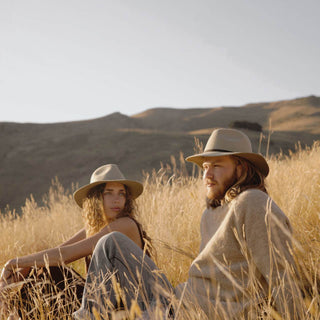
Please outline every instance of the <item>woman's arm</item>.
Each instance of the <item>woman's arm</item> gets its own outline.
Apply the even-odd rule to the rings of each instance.
[[[10,273],[8,274],[12,276],[12,279],[10,279],[10,283],[13,282],[15,282],[23,280],[29,273],[31,269],[31,264],[30,266],[24,267],[20,267],[15,270],[15,274]],[[59,247],[61,247],[75,243],[82,240],[86,238],[86,232],[84,228],[83,228],[75,234],[69,239],[58,246]],[[3,278],[1,275],[0,281],[2,281],[2,277]]]
[[[82,240],[86,238],[86,232],[85,228],[83,228],[75,234],[69,239],[58,246],[60,247],[64,246],[69,245]]]
[[[92,254],[95,246],[99,239],[104,235],[113,231],[117,231],[121,232],[129,237],[141,247],[141,241],[139,232],[136,224],[132,219],[125,217],[116,220],[112,222],[97,233],[90,237],[73,243],[67,244],[72,238],[63,245],[25,256],[9,260],[4,267],[1,277],[1,281],[8,279],[16,269],[21,268],[34,266],[41,267],[48,265],[53,266],[57,266],[64,263],[66,264],[86,256]]]

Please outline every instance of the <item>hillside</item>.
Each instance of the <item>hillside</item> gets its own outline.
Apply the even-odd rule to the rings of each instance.
[[[49,124],[35,124],[29,123],[21,124],[4,122],[0,123],[0,175],[1,179],[0,190],[0,208],[3,212],[6,205],[18,210],[28,196],[33,194],[37,202],[48,191],[52,180],[56,175],[65,188],[70,188],[72,183],[84,184],[88,182],[91,172],[97,167],[106,163],[117,163],[128,177],[142,180],[142,172],[160,168],[160,162],[169,163],[171,154],[178,157],[181,150],[185,156],[193,153],[195,135],[204,144],[214,127],[228,127],[232,121],[246,121],[259,123],[262,127],[264,136],[260,151],[265,155],[269,124],[271,118],[272,132],[269,154],[293,149],[298,141],[303,145],[310,145],[320,138],[320,98],[313,96],[297,99],[266,103],[258,103],[237,107],[180,109],[166,108],[154,108],[130,117],[119,113],[114,113],[101,118],[91,120]],[[252,138],[254,151],[258,151],[260,132],[244,130]],[[188,168],[192,168],[191,163]]]

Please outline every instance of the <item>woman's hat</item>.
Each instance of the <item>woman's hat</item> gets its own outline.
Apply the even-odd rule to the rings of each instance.
[[[264,157],[260,154],[252,152],[252,148],[251,143],[249,139],[245,134],[238,130],[222,128],[219,128],[214,130],[208,140],[203,153],[193,155],[186,158],[186,161],[193,162],[202,167],[202,165],[206,157],[215,157],[235,155],[246,159],[259,169],[262,174],[266,177],[269,172],[269,167]]]
[[[83,200],[87,197],[88,192],[94,187],[100,184],[111,182],[118,182],[122,184],[127,186],[130,190],[133,199],[136,199],[143,191],[143,185],[139,182],[131,180],[127,180],[122,173],[119,168],[116,164],[108,164],[100,167],[95,170],[91,176],[90,183],[82,187],[75,191],[73,195],[74,199],[78,205],[82,208],[82,204]]]

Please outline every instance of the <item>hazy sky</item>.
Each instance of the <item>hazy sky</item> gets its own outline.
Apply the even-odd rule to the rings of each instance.
[[[0,121],[29,122],[57,122],[96,118],[117,111],[130,115],[155,107],[191,107],[238,106],[246,103],[289,99],[313,94],[320,96],[320,37],[319,0],[218,0],[7,0],[0,0]]]

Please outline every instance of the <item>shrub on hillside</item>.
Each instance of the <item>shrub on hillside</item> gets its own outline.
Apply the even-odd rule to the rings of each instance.
[[[242,121],[234,121],[230,123],[229,127],[231,128],[240,129],[238,128],[246,129],[254,131],[262,132],[262,126],[258,123],[254,122]]]

